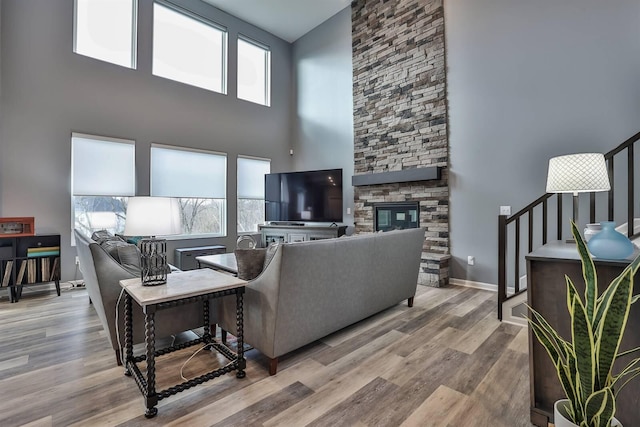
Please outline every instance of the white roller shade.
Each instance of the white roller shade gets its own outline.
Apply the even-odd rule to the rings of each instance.
[[[114,139],[73,133],[72,138],[72,195],[77,196],[131,196],[135,194],[135,147],[133,141]]]
[[[245,199],[264,199],[264,194],[265,186],[264,175],[270,173],[270,160],[238,157],[237,168],[238,198]]]
[[[217,153],[169,148],[160,146],[151,146],[151,195],[156,196],[192,198],[203,198],[226,199],[226,155]]]

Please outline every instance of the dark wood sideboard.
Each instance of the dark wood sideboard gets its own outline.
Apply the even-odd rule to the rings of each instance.
[[[554,328],[566,339],[570,338],[570,319],[567,309],[565,275],[570,277],[580,293],[583,294],[585,288],[580,259],[575,244],[562,241],[550,242],[527,255],[528,304],[541,313]],[[529,330],[530,392],[530,417],[533,424],[540,427],[547,427],[549,421],[553,421],[553,406],[555,401],[564,397],[555,369],[546,352]],[[640,378],[636,378],[623,389],[618,396],[616,416],[624,426],[640,426]],[[636,251],[629,259],[620,261],[604,260],[594,260],[598,276],[598,285],[600,292],[622,271],[640,251]],[[640,346],[640,302],[632,307],[621,349],[626,350]],[[631,358],[618,361],[614,368],[615,373],[619,372]],[[634,285],[634,295],[640,293],[640,277],[636,273]]]

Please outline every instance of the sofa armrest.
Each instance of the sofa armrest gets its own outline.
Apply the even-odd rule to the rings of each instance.
[[[244,296],[244,341],[252,346],[268,357],[275,358],[274,350],[280,286],[280,270],[282,254],[281,246],[279,247],[270,262],[262,273],[256,278],[247,284]],[[235,296],[229,296],[221,299],[218,308],[220,314],[219,319],[220,326],[233,334],[237,334],[236,315],[236,301]]]

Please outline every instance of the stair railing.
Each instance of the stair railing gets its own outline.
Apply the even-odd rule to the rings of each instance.
[[[557,240],[563,240],[565,235],[562,230],[569,230],[568,223],[564,225],[563,207],[566,202],[562,194],[551,194],[547,193],[512,215],[498,215],[498,317],[501,321],[503,317],[502,308],[504,302],[526,291],[526,287],[521,286],[522,272],[526,269],[525,256],[536,248],[547,243],[550,231],[555,231],[554,236]],[[618,173],[627,177],[626,204],[627,234],[630,238],[637,237],[640,233],[634,233],[634,220],[635,192],[634,179],[635,175],[634,146],[640,139],[640,131],[615,148],[604,155],[607,165],[611,188],[607,193],[606,202],[606,215],[609,221],[613,221],[615,217],[615,202],[626,195],[616,192],[614,167],[619,158],[625,166]],[[589,223],[596,222],[596,208],[602,208],[604,198],[596,197],[596,193],[589,193]],[[523,233],[522,228],[525,221],[528,233]],[[523,252],[522,247],[528,249]],[[626,152],[626,163],[624,160]]]

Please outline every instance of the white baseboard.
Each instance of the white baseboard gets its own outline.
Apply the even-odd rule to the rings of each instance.
[[[496,292],[497,292],[497,285],[493,284],[467,280],[450,278],[449,283],[453,285],[468,287]]]

